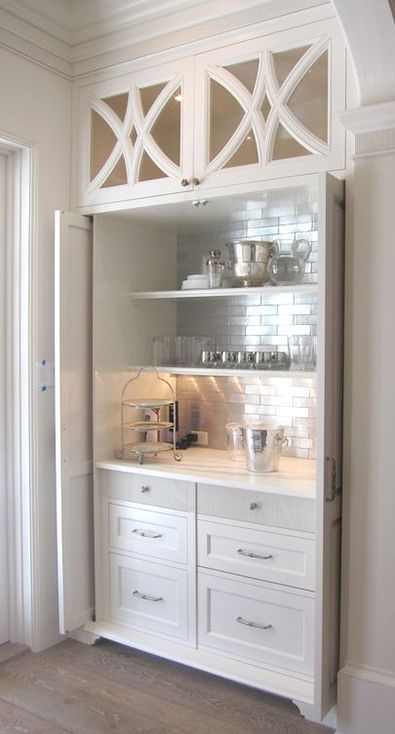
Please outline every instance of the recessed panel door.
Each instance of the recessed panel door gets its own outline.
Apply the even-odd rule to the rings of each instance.
[[[89,218],[57,211],[55,215],[55,409],[56,431],[56,478],[59,626],[61,633],[67,633],[81,626],[92,619],[94,601],[93,540],[93,510],[91,393],[92,371],[91,353],[92,247],[91,224]]]
[[[9,641],[9,605],[8,582],[7,511],[7,484],[6,461],[6,363],[5,355],[6,341],[6,203],[6,179],[7,163],[5,155],[0,155],[0,353],[4,356],[0,361],[0,644]]]

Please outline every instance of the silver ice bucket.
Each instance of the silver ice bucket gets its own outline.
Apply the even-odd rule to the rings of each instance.
[[[247,287],[261,286],[269,280],[268,269],[268,262],[271,256],[278,254],[278,242],[251,240],[241,240],[226,244],[230,255],[229,266],[232,270],[234,279],[234,286]]]
[[[257,423],[242,427],[243,444],[246,457],[247,469],[252,472],[274,472],[278,470],[282,446],[288,445],[288,440],[284,435],[284,427],[280,426],[272,426],[262,423]]]

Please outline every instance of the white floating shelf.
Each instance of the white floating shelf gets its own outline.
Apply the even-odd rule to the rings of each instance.
[[[151,291],[131,292],[129,295],[132,300],[188,299],[195,298],[231,297],[260,295],[264,297],[270,295],[286,293],[294,294],[299,293],[317,293],[317,285],[313,284],[298,284],[300,285],[278,286],[269,286],[241,288],[195,289],[187,290]]]
[[[225,368],[183,367],[170,365],[168,366],[156,366],[155,368],[158,372],[177,375],[194,375],[212,377],[258,377],[264,380],[273,378],[304,379],[316,379],[316,371],[280,370],[245,369]],[[140,366],[128,366],[128,370],[134,372],[139,370]]]

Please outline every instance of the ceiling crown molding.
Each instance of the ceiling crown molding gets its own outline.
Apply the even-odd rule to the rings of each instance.
[[[224,32],[284,16],[300,11],[312,9],[322,6],[330,7],[329,0],[84,0],[0,0],[0,44],[21,54],[57,72],[70,77],[91,72],[106,66],[119,63],[184,43],[192,43],[207,36],[219,35]]]

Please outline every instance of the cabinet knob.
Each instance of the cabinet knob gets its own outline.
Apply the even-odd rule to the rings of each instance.
[[[199,178],[195,177],[192,178],[192,183],[196,186],[200,185],[201,182]]]
[[[256,502],[250,502],[249,508],[250,510],[254,510],[258,508],[258,503]]]
[[[190,182],[188,179],[184,178],[180,181],[182,187],[186,187],[187,186],[191,183]]]
[[[150,491],[150,487],[147,485],[142,485],[140,489],[141,493],[146,493]]]

